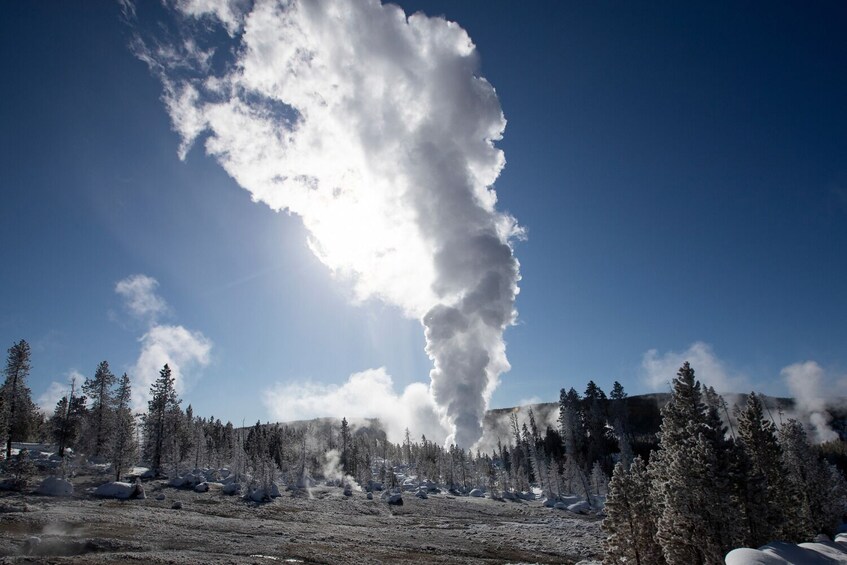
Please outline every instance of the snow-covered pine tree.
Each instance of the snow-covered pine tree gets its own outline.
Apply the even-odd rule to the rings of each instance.
[[[31,392],[25,383],[31,368],[31,352],[29,344],[23,339],[9,347],[8,351],[4,383],[0,389],[0,397],[2,397],[3,415],[2,421],[3,428],[0,432],[0,437],[6,437],[6,460],[11,459],[11,445],[13,441],[27,441],[31,432],[36,408],[31,399]]]
[[[583,410],[585,426],[588,436],[586,447],[586,457],[582,468],[588,473],[593,466],[594,462],[604,460],[608,453],[606,435],[606,413],[605,408],[606,396],[603,390],[592,381],[588,381],[583,400]]]
[[[580,414],[580,408],[581,400],[577,391],[572,388],[566,392],[563,388],[559,395],[559,428],[565,448],[565,455],[573,459],[576,464],[581,465],[583,448],[585,444],[586,435]]]
[[[630,501],[636,521],[636,534],[634,542],[639,548],[639,553],[646,558],[645,563],[656,565],[665,565],[666,561],[657,537],[657,522],[660,511],[659,507],[652,493],[653,476],[648,466],[640,456],[635,456],[630,466],[629,474],[632,490]]]
[[[346,417],[342,417],[340,432],[341,446],[341,462],[343,473],[348,474],[352,466],[350,459],[351,442],[349,426]]]
[[[580,408],[582,399],[573,387],[567,391],[563,388],[560,393],[559,410],[559,425],[566,456],[571,458],[577,465],[583,465],[583,452],[586,439],[586,431],[582,420]]]
[[[814,451],[808,440],[803,426],[795,420],[789,419],[779,431],[779,440],[782,451],[782,460],[786,473],[787,489],[793,503],[788,507],[794,511],[785,525],[791,529],[788,533],[792,539],[809,540],[819,533],[833,535],[838,524],[847,507],[844,478],[838,470],[833,468]]]
[[[92,379],[86,378],[82,385],[82,390],[90,402],[87,421],[87,428],[90,432],[90,445],[85,446],[89,449],[89,455],[101,457],[107,454],[110,437],[111,439],[113,431],[114,403],[112,391],[116,381],[116,377],[110,370],[108,362],[104,360],[98,366]]]
[[[115,480],[119,482],[123,474],[127,471],[135,461],[137,456],[137,446],[135,440],[135,423],[131,408],[131,386],[129,378],[125,372],[120,379],[114,398],[114,420],[113,435],[111,445],[111,453],[113,470],[115,474]]]
[[[650,497],[650,478],[646,467],[640,457],[636,457],[628,471],[621,460],[616,464],[611,481],[605,506],[606,517],[603,522],[603,528],[606,533],[604,564],[664,565],[665,561],[660,546],[656,543],[655,508]]]
[[[763,405],[756,392],[750,392],[745,408],[738,413],[738,433],[739,461],[743,475],[739,481],[747,533],[746,546],[757,547],[778,539],[788,539],[783,530],[788,521],[785,511],[790,505],[787,495],[781,449],[777,439],[777,431],[773,422],[765,418]]]
[[[543,441],[540,436],[533,410],[529,409],[530,436],[526,439],[534,476],[546,498],[552,498],[554,497],[552,479],[550,472],[549,462],[543,447]]]
[[[611,423],[618,441],[620,461],[628,468],[634,458],[634,454],[630,437],[629,420],[626,402],[627,395],[621,383],[615,381],[611,392],[609,396],[610,402],[610,417]]]
[[[603,470],[602,466],[599,461],[595,461],[590,477],[590,482],[592,494],[599,496],[606,495],[609,481],[609,479]]]
[[[686,361],[677,374],[670,401],[662,410],[663,419],[660,430],[660,450],[651,456],[652,493],[660,510],[657,520],[657,537],[668,565],[701,565],[721,563],[726,552],[732,548],[738,532],[726,523],[732,521],[737,512],[732,503],[733,499],[729,479],[722,461],[725,456],[721,451],[728,448],[728,444],[717,440],[721,426],[713,421],[704,402],[700,383],[694,379],[694,371]]]
[[[730,548],[741,546],[746,536],[741,509],[742,505],[735,485],[744,478],[738,464],[738,456],[733,433],[732,439],[727,435],[728,427],[723,424],[722,413],[728,414],[725,401],[712,386],[703,387],[703,398],[706,409],[706,427],[705,440],[711,445],[716,457],[714,473],[707,477],[707,489],[721,494],[720,503],[713,508],[706,510],[720,546]]]
[[[604,543],[604,558],[603,563],[607,565],[624,564],[647,565],[637,544],[636,518],[630,498],[634,492],[629,473],[622,462],[618,462],[614,468],[604,509],[606,516],[603,521],[602,526],[607,536]]]
[[[590,486],[585,468],[586,462],[586,446],[588,439],[582,413],[582,400],[574,388],[567,390],[561,388],[559,407],[559,425],[565,453],[565,461],[563,465],[563,481],[570,492],[580,492],[590,501]]]
[[[174,418],[181,402],[176,393],[174,386],[174,381],[169,366],[165,364],[157,379],[151,386],[150,394],[151,398],[148,403],[148,412],[145,417],[144,424],[146,439],[146,450],[149,457],[152,469],[156,476],[161,475],[163,460],[169,455],[166,451],[173,453],[176,439],[173,435],[175,431]]]
[[[513,482],[517,491],[522,492],[529,490],[529,475],[527,471],[526,465],[528,461],[528,454],[522,438],[518,422],[517,413],[510,413],[510,426],[515,444],[511,451],[512,455],[511,466],[513,477]]]
[[[70,394],[61,398],[56,407],[50,421],[52,439],[57,443],[59,456],[64,458],[66,449],[71,448],[75,449],[81,433],[83,422],[87,417],[86,397],[77,395],[75,380],[72,380]]]

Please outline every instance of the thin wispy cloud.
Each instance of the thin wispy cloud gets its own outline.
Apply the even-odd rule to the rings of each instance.
[[[209,364],[212,343],[202,332],[190,330],[180,325],[159,324],[160,317],[171,312],[167,302],[157,292],[159,284],[155,278],[142,274],[136,274],[119,281],[115,287],[115,291],[124,301],[125,307],[137,319],[147,324],[147,329],[139,339],[141,349],[138,358],[128,371],[132,381],[133,391],[133,404],[136,410],[145,410],[149,397],[149,390],[164,365],[169,364],[178,394],[183,392],[192,376],[196,376],[198,370]]]
[[[158,280],[143,274],[135,274],[117,282],[115,286],[115,291],[124,301],[125,306],[132,316],[141,321],[152,323],[157,322],[160,317],[171,311],[166,301],[157,294]]]
[[[75,381],[76,395],[81,394],[80,388],[86,377],[78,371],[73,369],[68,372],[67,377],[63,382],[57,381],[52,381],[47,388],[36,400],[36,404],[43,413],[47,415],[52,415],[59,401],[64,397],[70,394],[72,381]]]

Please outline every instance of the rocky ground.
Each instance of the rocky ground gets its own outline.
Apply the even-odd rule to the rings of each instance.
[[[223,494],[217,487],[204,494],[172,488],[159,481],[145,482],[147,499],[122,501],[95,498],[85,491],[98,483],[75,481],[76,494],[70,499],[0,491],[0,563],[246,563],[269,564],[275,562],[344,564],[379,563],[572,563],[602,558],[602,536],[599,519],[544,507],[537,501],[505,501],[438,494],[423,500],[406,493],[403,506],[390,506],[377,496],[371,501],[360,491],[347,498],[339,487],[317,487],[308,491],[285,492],[270,503],[258,504]],[[179,500],[182,509],[171,508]]]

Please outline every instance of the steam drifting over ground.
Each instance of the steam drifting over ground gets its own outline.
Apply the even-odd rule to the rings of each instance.
[[[497,211],[493,185],[506,161],[493,143],[504,133],[505,121],[494,89],[479,73],[479,59],[472,40],[458,24],[417,14],[407,17],[399,7],[368,0],[256,1],[249,12],[237,10],[236,3],[177,2],[172,9],[179,30],[165,38],[137,37],[132,47],[164,84],[163,100],[181,140],[181,158],[200,135],[206,135],[205,148],[256,201],[300,215],[309,233],[309,247],[334,274],[352,282],[357,299],[379,298],[422,322],[433,366],[428,394],[434,414],[450,432],[446,439],[468,447],[482,436],[481,420],[500,375],[509,369],[502,332],[514,322],[519,267],[510,242],[523,234],[513,217]],[[236,44],[231,53],[218,53],[207,41],[216,26],[225,30]],[[424,391],[414,387],[401,396],[421,397]],[[131,24],[135,18],[135,7],[124,11]],[[342,388],[356,387],[355,375]]]

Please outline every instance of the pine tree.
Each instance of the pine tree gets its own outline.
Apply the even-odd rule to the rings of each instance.
[[[58,453],[60,457],[64,458],[66,448],[75,449],[81,433],[84,421],[88,415],[86,405],[86,397],[75,395],[75,380],[72,380],[70,394],[65,396],[58,402],[51,420],[51,430],[53,439],[58,445]]]
[[[179,411],[179,405],[181,401],[177,396],[174,386],[174,381],[169,366],[165,364],[157,380],[152,384],[150,392],[151,399],[148,403],[148,411],[144,421],[147,447],[152,469],[157,477],[161,474],[163,460],[166,456],[166,449],[173,450],[174,417],[175,409]]]
[[[559,425],[566,456],[572,459],[574,463],[580,466],[584,464],[584,450],[587,435],[581,414],[581,398],[575,389],[571,388],[567,391],[561,388],[559,406]]]
[[[0,396],[3,400],[4,414],[4,429],[0,430],[6,437],[6,460],[11,459],[11,446],[13,441],[25,441],[29,437],[36,409],[31,399],[31,391],[26,385],[26,379],[31,368],[30,357],[31,353],[29,344],[23,339],[9,347],[5,372],[5,381],[0,391]]]
[[[603,528],[608,534],[605,546],[604,563],[608,565],[620,563],[642,565],[663,565],[665,561],[660,547],[656,542],[656,508],[650,496],[650,486],[651,480],[647,469],[641,457],[635,457],[628,472],[623,462],[618,462],[614,469],[605,506],[606,517],[603,522]]]
[[[115,406],[113,434],[111,445],[112,463],[116,481],[120,481],[122,474],[130,468],[137,456],[137,448],[135,440],[135,421],[130,407],[131,399],[131,386],[129,378],[125,372],[121,378],[114,399]]]
[[[665,559],[669,565],[702,565],[722,562],[723,555],[740,540],[733,519],[737,514],[733,504],[733,494],[723,461],[729,459],[724,452],[730,446],[719,439],[722,426],[716,422],[704,401],[700,383],[694,379],[694,371],[686,361],[679,371],[673,385],[672,397],[662,411],[663,419],[660,430],[660,450],[651,457],[652,493],[657,499],[660,512],[657,518],[657,538],[662,547]]]
[[[833,468],[814,451],[809,443],[806,433],[801,424],[792,418],[779,430],[779,440],[782,450],[782,461],[785,468],[789,492],[793,500],[795,512],[787,525],[791,528],[790,534],[793,539],[808,540],[818,533],[834,534],[837,525],[846,508],[845,499],[845,481],[840,472]]]
[[[341,454],[341,462],[343,471],[345,475],[350,473],[351,466],[350,455],[350,450],[351,446],[349,426],[345,416],[342,419],[340,432],[342,449]]]
[[[609,397],[610,401],[610,417],[611,423],[618,440],[620,459],[624,464],[625,468],[629,466],[634,457],[630,435],[630,430],[628,413],[626,403],[627,396],[621,383],[615,381]]]
[[[526,447],[522,438],[518,421],[517,414],[513,412],[510,415],[510,425],[515,444],[512,453],[512,458],[511,465],[515,487],[520,492],[529,491],[529,473],[527,469],[527,465],[529,458]]]
[[[113,433],[114,403],[112,395],[112,390],[116,381],[116,376],[110,371],[108,362],[104,360],[98,366],[92,379],[86,378],[82,386],[82,390],[91,401],[89,411],[90,429],[92,434],[91,456],[101,457],[107,453],[109,441]]]
[[[605,408],[606,396],[602,389],[592,381],[588,382],[583,400],[583,410],[585,425],[588,437],[586,457],[583,466],[584,470],[589,471],[595,462],[604,458],[608,452],[606,445],[606,417]]]
[[[738,414],[738,443],[740,450],[740,464],[744,473],[739,482],[748,536],[746,544],[752,547],[758,547],[771,541],[784,538],[783,527],[788,521],[785,511],[790,504],[787,495],[781,449],[777,439],[777,431],[775,425],[769,420],[765,420],[762,402],[755,392],[751,392],[747,400],[746,407]]]

